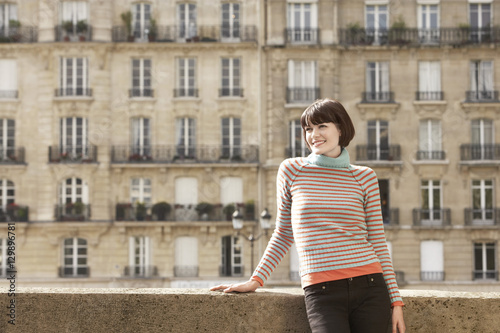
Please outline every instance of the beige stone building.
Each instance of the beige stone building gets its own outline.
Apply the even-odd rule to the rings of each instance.
[[[500,161],[498,80],[500,73],[498,62],[500,3],[496,0],[344,1],[340,0],[156,1],[54,1],[14,0],[0,2],[0,199],[5,223],[0,223],[0,275],[8,274],[8,226],[15,224],[15,257],[19,283],[24,286],[161,287],[205,287],[220,281],[238,281],[248,278],[264,249],[271,232],[265,233],[257,221],[266,207],[275,218],[275,176],[282,159],[307,154],[298,120],[304,108],[317,98],[338,98],[354,119],[357,135],[348,148],[353,163],[371,166],[379,177],[386,233],[400,284],[413,288],[478,289],[498,288],[500,204],[498,190]],[[270,285],[299,285],[297,257],[292,250],[273,274]],[[244,228],[238,235],[230,220],[236,207],[244,217]]]

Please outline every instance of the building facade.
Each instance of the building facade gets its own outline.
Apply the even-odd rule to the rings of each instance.
[[[257,221],[266,207],[276,217],[276,172],[284,158],[306,156],[299,119],[304,108],[317,98],[339,98],[351,115],[358,133],[348,148],[353,164],[369,165],[378,174],[386,233],[399,283],[414,288],[498,288],[500,205],[498,190],[500,161],[498,79],[500,72],[498,61],[500,4],[495,0],[344,1],[340,0],[160,1],[0,1],[0,127],[2,159],[0,163],[2,218],[0,239],[1,275],[8,274],[8,225],[15,223],[17,271],[24,286],[153,287],[205,287],[220,281],[245,280],[252,272],[272,231],[262,230]],[[299,286],[297,256],[293,249],[273,274],[270,284]],[[237,232],[230,221],[236,209],[243,215],[244,228]]]

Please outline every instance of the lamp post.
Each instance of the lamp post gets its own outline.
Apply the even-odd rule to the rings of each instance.
[[[261,238],[263,235],[267,235],[269,230],[271,226],[271,216],[266,207],[262,212],[260,216],[260,221],[261,229],[265,231],[257,235],[252,234],[248,235],[243,234],[244,238],[250,242],[251,248],[251,266],[254,270],[254,242]],[[243,226],[243,214],[237,208],[232,216],[233,229],[236,230],[238,235],[242,234],[240,233]]]

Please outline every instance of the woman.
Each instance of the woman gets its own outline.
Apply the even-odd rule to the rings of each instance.
[[[377,179],[374,171],[367,167],[351,165],[346,148],[354,136],[355,132],[351,119],[342,105],[336,100],[324,99],[315,102],[304,111],[301,118],[301,123],[305,140],[312,153],[306,158],[294,158],[283,161],[277,175],[278,207],[276,227],[263,256],[250,280],[244,283],[229,285],[220,285],[210,289],[217,290],[244,292],[254,291],[265,282],[295,241],[300,261],[301,282],[304,289],[306,307],[309,323],[313,332],[333,332],[386,333],[390,322],[392,309],[392,332],[405,332],[402,308],[403,304],[396,281],[385,238]]]

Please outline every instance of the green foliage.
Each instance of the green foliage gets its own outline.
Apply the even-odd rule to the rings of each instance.
[[[130,11],[126,11],[121,14],[121,18],[127,30],[129,36],[132,35],[132,12]]]
[[[394,22],[391,27],[393,29],[404,29],[406,28],[406,24],[402,15],[400,15]]]

